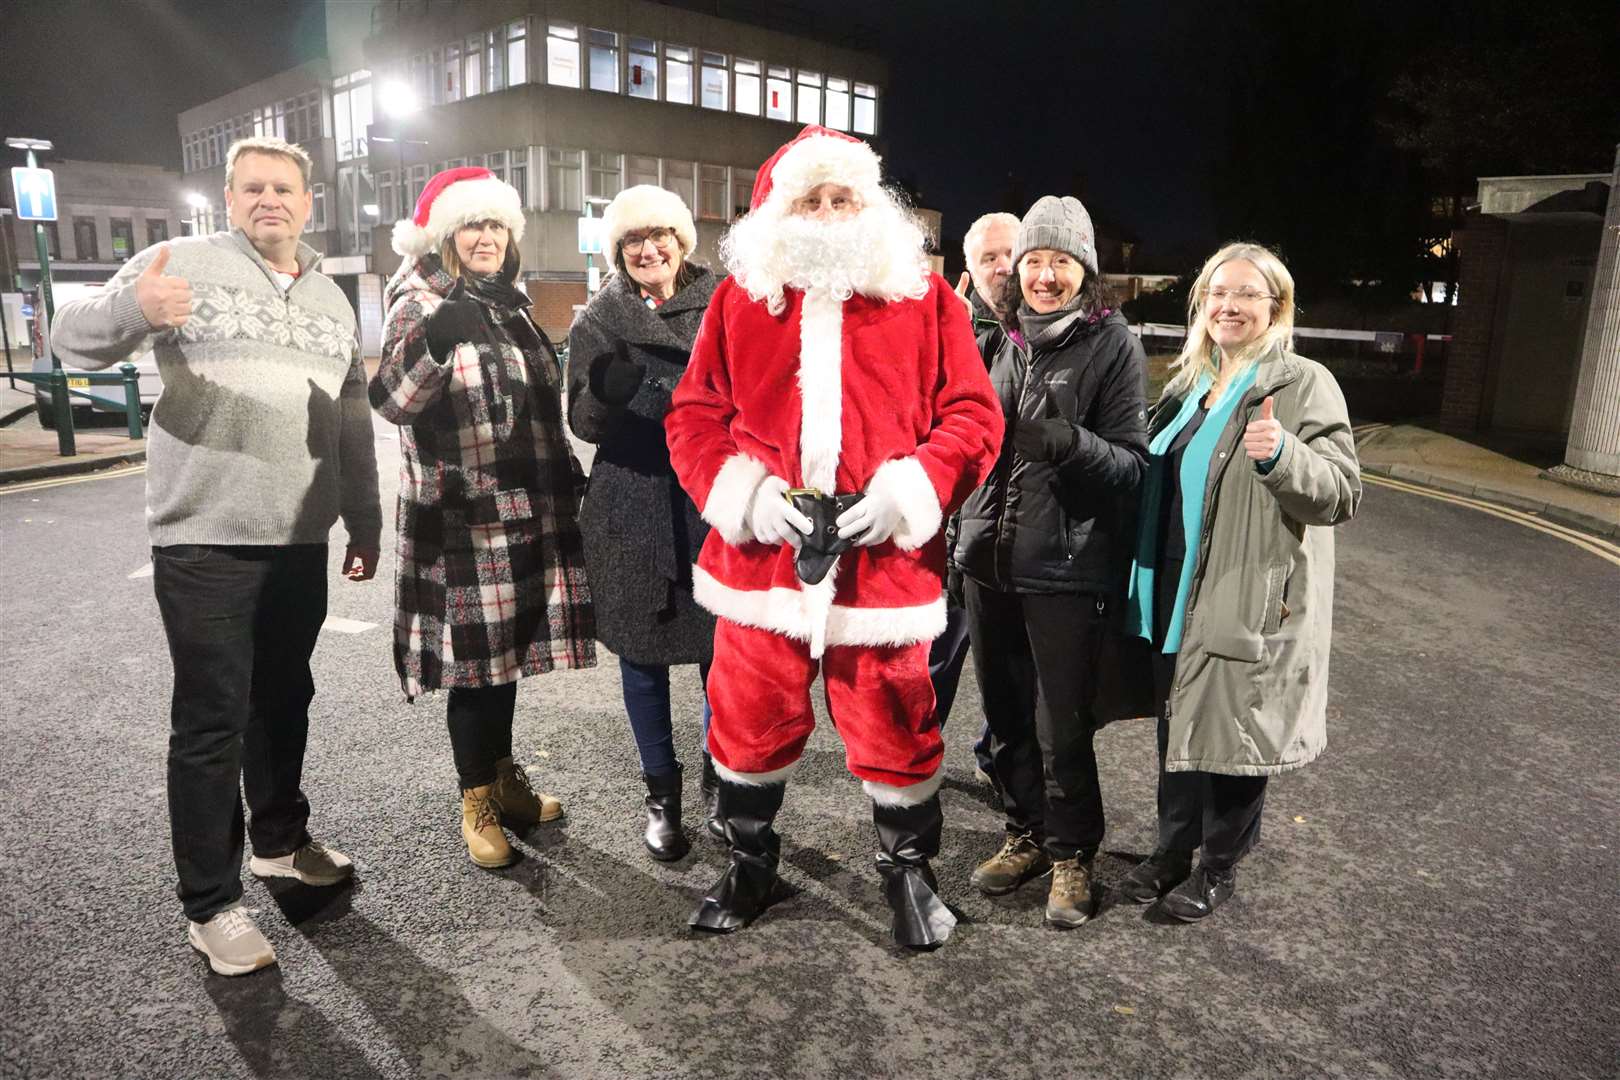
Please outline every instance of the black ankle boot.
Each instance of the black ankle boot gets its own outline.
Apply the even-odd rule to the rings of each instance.
[[[647,790],[645,801],[647,816],[644,844],[651,857],[658,861],[675,861],[685,856],[691,848],[681,829],[683,768],[677,763],[673,771],[661,774],[643,774]]]
[[[1116,891],[1128,901],[1139,904],[1152,903],[1187,878],[1191,869],[1192,852],[1157,851],[1131,869],[1116,885]]]
[[[754,785],[719,781],[718,811],[730,849],[730,865],[689,919],[691,928],[719,933],[729,933],[747,925],[788,892],[777,876],[781,840],[771,825],[785,794],[785,783]]]
[[[873,802],[873,817],[881,848],[875,860],[883,885],[883,892],[893,912],[892,937],[898,944],[915,949],[933,949],[946,942],[957,920],[939,897],[937,881],[927,860],[938,854],[943,822],[942,808],[937,794],[916,805],[895,805]]]
[[[1185,880],[1164,896],[1160,906],[1165,913],[1183,922],[1197,921],[1206,917],[1232,896],[1235,890],[1235,869],[1214,870],[1201,865]]]
[[[710,836],[721,842],[725,842],[725,833],[723,825],[718,816],[718,806],[719,778],[709,753],[705,750],[702,755],[701,793],[703,797],[705,814],[705,828]]]

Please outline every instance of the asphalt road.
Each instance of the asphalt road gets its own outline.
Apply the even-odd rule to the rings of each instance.
[[[1329,751],[1316,765],[1273,782],[1261,845],[1241,869],[1237,897],[1203,925],[1168,925],[1127,904],[1068,934],[1041,928],[1042,888],[991,901],[968,889],[970,869],[997,846],[1001,821],[971,777],[977,694],[969,672],[950,727],[942,887],[966,919],[944,950],[913,956],[892,948],[873,869],[869,809],[828,724],[816,732],[781,819],[785,877],[800,893],[731,938],[689,937],[685,916],[722,867],[722,851],[703,838],[681,863],[657,866],[640,851],[636,761],[610,656],[597,670],[528,680],[519,694],[517,753],[569,810],[566,826],[535,831],[517,867],[490,874],[466,860],[441,701],[403,704],[389,662],[391,553],[374,584],[333,583],[331,613],[375,628],[322,634],[306,781],[317,835],[354,856],[357,884],[328,892],[248,880],[246,896],[281,957],[281,967],[236,980],[213,976],[188,945],[173,889],[164,796],[168,656],[145,567],[140,476],[0,494],[0,716],[0,1076],[489,1077],[1615,1077],[1620,1057],[1620,862],[1617,858],[1620,568],[1558,539],[1469,509],[1375,486],[1341,536]],[[1099,875],[1114,879],[1153,843],[1152,730],[1128,722],[1098,736],[1109,829]],[[696,762],[698,701],[695,673],[677,682],[681,745]],[[382,441],[389,500],[396,444]]]

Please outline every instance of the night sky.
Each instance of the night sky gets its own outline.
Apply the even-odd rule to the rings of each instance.
[[[952,3],[945,0],[799,0],[787,4],[678,0],[682,6],[800,33],[817,24],[831,40],[881,51],[892,68],[884,110],[889,169],[945,215],[946,258],[955,266],[962,229],[989,208],[1021,210],[1043,193],[1078,194],[1104,230],[1139,242],[1137,269],[1181,272],[1227,237],[1240,234],[1280,244],[1326,276],[1345,275],[1392,245],[1403,249],[1430,194],[1492,173],[1608,171],[1620,127],[1620,5],[1612,0],[1574,0],[1528,5],[1499,0],[1356,0],[1352,3],[1270,0],[1212,3],[1147,0]],[[322,53],[324,28],[319,0],[39,0],[11,6],[2,20],[7,64],[0,74],[0,116],[5,134],[51,138],[62,157],[178,165],[177,112]],[[1447,133],[1398,146],[1396,129],[1441,100],[1462,103],[1433,122],[1486,137],[1460,140],[1449,157],[1424,151]]]

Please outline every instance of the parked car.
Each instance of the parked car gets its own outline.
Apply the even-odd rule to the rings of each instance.
[[[80,391],[71,395],[75,424],[89,422],[94,413],[123,415],[126,392],[121,384],[92,384],[82,369],[64,365],[70,390]],[[133,352],[128,359],[136,365],[143,420],[147,417],[161,390],[162,386],[153,350],[149,348]],[[54,299],[57,307],[100,290],[104,286],[99,283],[62,282],[53,284]],[[47,385],[36,384],[34,388],[40,424],[48,430],[56,427],[50,391]],[[34,358],[32,370],[37,373],[48,373],[52,366],[41,345],[37,315],[31,334]],[[40,312],[42,307],[36,295],[33,307]],[[114,365],[105,370],[116,372],[119,365]]]

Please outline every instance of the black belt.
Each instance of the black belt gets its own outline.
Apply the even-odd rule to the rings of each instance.
[[[853,546],[851,540],[839,537],[836,521],[839,516],[862,499],[864,494],[827,495],[815,488],[794,488],[785,492],[785,498],[811,521],[812,528],[799,547],[795,562],[797,576],[806,584],[816,585],[824,579],[839,555]]]

